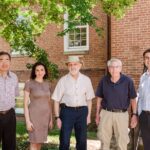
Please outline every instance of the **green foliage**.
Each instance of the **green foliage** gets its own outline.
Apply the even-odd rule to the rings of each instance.
[[[16,147],[17,145],[17,150],[26,150],[28,148],[29,144],[28,140],[28,136],[25,126],[25,122],[24,122],[18,121],[20,122],[17,122],[16,130],[17,136],[16,134],[17,139],[16,137],[17,141],[16,143],[17,143]]]
[[[100,0],[100,1],[105,12],[110,15],[116,16],[118,18],[122,18],[125,14],[126,9],[132,6],[133,3],[137,1],[138,0]]]
[[[1,18],[1,30],[0,34],[8,41],[13,51],[18,51],[22,54],[28,55],[28,56],[33,58],[37,61],[43,62],[47,67],[49,71],[51,80],[58,78],[59,74],[57,65],[49,61],[48,56],[48,54],[41,48],[36,45],[36,37],[42,33],[44,29],[45,26],[40,23],[39,22],[38,16],[36,12],[34,12],[31,10],[24,10],[20,9],[24,6],[24,9],[26,9],[26,4],[28,3],[22,3],[18,1],[14,1],[14,3],[11,1],[8,6],[8,1],[5,2],[7,3],[2,3],[3,7],[2,8],[4,12],[4,9],[8,10],[8,14],[6,11],[5,14],[0,16]],[[27,68],[31,68],[32,64],[27,64]],[[8,16],[9,17],[4,17],[4,16]],[[23,4],[22,6],[21,8],[21,4]],[[15,7],[18,6],[19,4],[19,7]],[[7,18],[6,20],[4,19]],[[7,21],[7,25],[6,23]]]
[[[80,24],[88,24],[96,29],[96,30],[100,35],[101,33],[101,28],[96,26],[96,22],[97,18],[92,14],[92,10],[95,5],[100,4],[106,13],[110,15],[113,15],[119,18],[124,16],[123,15],[125,14],[125,10],[133,4],[136,0],[34,0],[30,1],[26,0],[1,0],[0,3],[0,27],[1,35],[8,40],[10,34],[3,34],[4,31],[5,33],[7,29],[7,33],[9,33],[12,29],[15,33],[15,29],[13,25],[14,24],[15,24],[17,19],[19,16],[23,16],[31,20],[30,24],[31,22],[32,35],[35,37],[41,34],[45,28],[48,23],[51,23],[64,24],[64,16],[63,18],[64,13],[68,13],[69,15],[69,20],[65,21],[68,23],[68,29],[64,30],[63,32],[59,33],[59,35],[63,35],[67,32],[74,29],[75,25]],[[17,30],[16,34],[21,34]]]
[[[88,24],[94,28],[99,35],[102,35],[102,31],[103,31],[101,27],[97,26],[96,21],[98,18],[92,15],[92,10],[95,5],[100,4],[106,13],[110,15],[113,15],[119,18],[124,15],[126,9],[132,5],[136,0],[29,0],[0,0],[0,35],[8,41],[13,51],[19,51],[22,55],[24,53],[30,57],[34,57],[36,61],[40,61],[44,62],[47,66],[51,75],[51,79],[57,78],[59,74],[57,65],[50,62],[48,58],[48,54],[42,48],[38,47],[36,43],[36,39],[44,30],[46,26],[50,23],[54,23],[63,25],[64,23],[68,23],[68,28],[57,34],[62,36],[68,32],[75,29],[75,26],[81,24]],[[68,20],[64,20],[64,15],[65,13],[69,14]],[[28,67],[31,67],[31,64],[27,64]]]

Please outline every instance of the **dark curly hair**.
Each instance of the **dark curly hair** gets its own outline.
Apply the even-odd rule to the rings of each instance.
[[[36,77],[35,71],[37,66],[43,66],[45,70],[45,74],[43,78],[44,79],[48,79],[48,71],[46,65],[40,62],[36,62],[33,66],[31,72],[30,79],[35,79]]]

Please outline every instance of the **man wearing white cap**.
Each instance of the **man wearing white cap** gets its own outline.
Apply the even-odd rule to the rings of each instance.
[[[72,130],[73,128],[75,132],[76,144],[76,149],[79,150],[87,150],[87,143],[86,141],[87,137],[86,133],[87,129],[87,123],[88,125],[91,121],[91,114],[92,102],[91,100],[95,97],[90,78],[80,73],[81,66],[82,68],[82,63],[78,56],[69,56],[67,61],[66,64],[68,68],[69,72],[69,73],[62,77],[57,84],[51,99],[55,100],[54,101],[55,118],[56,118],[58,128],[61,129],[60,134],[60,143],[59,150],[69,150],[70,142],[70,138]]]

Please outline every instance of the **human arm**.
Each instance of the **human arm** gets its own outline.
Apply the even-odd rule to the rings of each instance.
[[[28,131],[33,131],[34,129],[34,127],[30,119],[28,106],[29,100],[29,92],[28,91],[24,91],[24,110],[26,125],[26,127]]]
[[[86,78],[88,79],[86,83],[87,84],[86,86],[87,90],[86,93],[87,105],[88,109],[87,122],[87,126],[90,122],[91,124],[91,116],[92,104],[92,100],[95,96],[94,90],[92,84],[91,80],[89,79],[91,78]]]
[[[138,111],[138,115],[140,115],[142,111],[142,102],[143,104],[142,98],[143,100],[143,93],[142,95],[143,91],[142,93],[143,89],[143,85],[142,87],[143,84],[142,79],[143,75],[140,79],[139,88],[138,86],[137,95],[137,105]],[[146,84],[145,83],[145,85],[146,85]],[[145,88],[144,87],[144,89],[145,89]]]
[[[50,98],[49,102],[50,110],[50,117],[49,128],[52,129],[53,127],[53,119],[52,112],[53,114],[52,109],[52,102]]]
[[[60,107],[60,103],[58,101],[54,101],[54,111],[57,125],[57,126],[60,130],[62,124],[61,119],[59,117]]]
[[[61,78],[58,82],[52,95],[52,99],[54,100],[54,112],[57,125],[57,126],[60,130],[61,126],[61,119],[59,118],[60,110],[60,102],[64,94],[64,78],[65,77]]]
[[[96,99],[97,102],[96,107],[96,118],[95,119],[96,125],[98,125],[100,121],[100,117],[101,105],[102,98],[98,97]]]
[[[137,103],[136,99],[131,99],[131,105],[132,111],[132,115],[130,124],[131,128],[135,128],[137,124]]]
[[[88,100],[87,102],[88,110],[87,122],[87,126],[90,122],[91,124],[91,116],[92,104],[92,100]]]

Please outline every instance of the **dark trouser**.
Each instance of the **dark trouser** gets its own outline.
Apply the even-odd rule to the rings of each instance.
[[[62,127],[60,133],[60,143],[59,150],[69,150],[70,144],[70,139],[72,130],[74,127],[76,142],[76,149],[79,150],[87,150],[87,119],[88,109],[86,106],[78,109],[70,108],[64,107],[66,108],[61,108],[60,116],[62,123]]]
[[[11,109],[10,111],[5,114],[0,114],[0,144],[1,142],[2,140],[2,150],[16,150],[16,118],[14,109]]]
[[[143,139],[144,150],[150,150],[150,113],[147,113],[143,111],[142,112],[139,117],[139,123],[141,131],[142,141]]]

